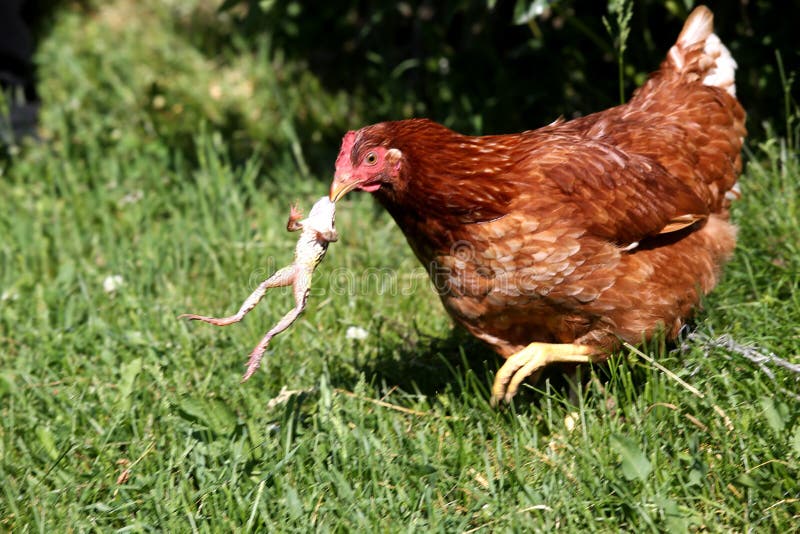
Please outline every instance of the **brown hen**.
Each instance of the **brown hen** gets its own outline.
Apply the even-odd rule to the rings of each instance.
[[[507,359],[495,378],[492,400],[511,399],[524,379],[553,362],[585,363],[604,360],[621,341],[637,344],[663,330],[668,339],[675,336],[699,299],[716,285],[721,265],[732,255],[737,230],[728,221],[729,201],[737,196],[736,180],[742,168],[740,155],[744,134],[744,111],[735,97],[734,60],[713,31],[713,14],[702,5],[693,11],[663,64],[626,104],[584,117],[513,135],[465,136],[425,119],[381,123],[345,134],[330,195],[336,201],[353,188],[371,192],[395,219],[421,263],[426,266],[447,311],[460,324]]]

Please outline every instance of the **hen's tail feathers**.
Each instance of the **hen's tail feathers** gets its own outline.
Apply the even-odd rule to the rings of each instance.
[[[734,76],[737,65],[729,51],[713,31],[713,14],[706,6],[699,6],[689,15],[675,44],[669,51],[667,57],[667,66],[691,81],[701,80],[704,85],[720,87],[735,97],[735,85]]]

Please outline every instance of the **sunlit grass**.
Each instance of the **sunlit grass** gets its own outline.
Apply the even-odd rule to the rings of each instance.
[[[191,133],[192,153],[170,144],[171,137],[124,129],[124,119],[86,113],[72,124],[57,100],[45,103],[54,136],[3,162],[0,193],[0,529],[14,531],[199,530],[500,531],[509,529],[779,531],[796,524],[800,510],[798,375],[769,356],[800,364],[800,268],[798,210],[800,171],[795,150],[772,137],[753,149],[733,216],[740,227],[740,244],[719,288],[708,298],[692,333],[678,348],[621,352],[607,367],[583,370],[588,384],[569,401],[569,388],[546,382],[523,393],[509,410],[490,409],[487,390],[499,362],[489,351],[452,327],[396,226],[363,195],[341,203],[336,222],[341,236],[320,267],[306,314],[273,342],[260,372],[244,385],[238,384],[247,354],[267,328],[293,305],[290,292],[276,290],[241,324],[223,329],[177,321],[180,312],[231,313],[259,281],[290,261],[296,236],[283,229],[290,201],[308,207],[327,190],[328,176],[302,178],[288,139],[278,155],[231,164],[226,140],[210,126]],[[119,128],[122,136],[91,143],[91,132]],[[367,330],[367,339],[347,339],[351,325]],[[42,69],[54,76],[71,65],[47,64]]]

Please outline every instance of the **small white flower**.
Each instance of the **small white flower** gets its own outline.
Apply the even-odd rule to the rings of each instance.
[[[361,327],[357,326],[351,326],[347,328],[345,335],[346,339],[363,340],[367,338],[369,334],[367,330]]]
[[[136,190],[127,194],[121,198],[118,202],[118,206],[122,207],[128,204],[133,204],[137,202],[143,198],[144,194],[142,190]]]
[[[579,423],[580,419],[580,414],[577,412],[571,412],[565,417],[564,421],[565,427],[568,432],[572,432],[576,427]]]
[[[124,278],[120,275],[108,275],[103,281],[103,288],[106,293],[112,293],[124,285]]]
[[[0,297],[0,301],[13,301],[17,300],[19,296],[17,292],[15,290],[9,289],[4,291]]]

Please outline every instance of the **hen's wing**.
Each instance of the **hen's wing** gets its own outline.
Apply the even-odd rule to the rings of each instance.
[[[675,231],[707,216],[709,212],[708,205],[683,182],[669,173],[663,166],[653,159],[624,151],[612,145],[583,137],[564,135],[549,135],[536,148],[527,152],[517,171],[518,208],[525,210],[523,203],[530,207],[536,205],[542,209],[562,205],[571,206],[571,224],[582,227],[593,235],[622,245],[626,245],[660,233]],[[548,200],[543,206],[542,197]],[[538,203],[533,196],[539,197]]]
[[[531,148],[518,170],[530,189],[555,183],[560,197],[552,201],[566,202],[580,211],[586,229],[600,237],[622,243],[637,241],[645,237],[678,230],[712,213],[721,213],[725,217],[731,193],[741,169],[741,148],[744,135],[744,111],[735,98],[734,72],[736,65],[727,49],[713,32],[713,15],[706,7],[698,7],[687,20],[683,30],[660,68],[627,104],[569,122],[552,125],[527,136]]]

